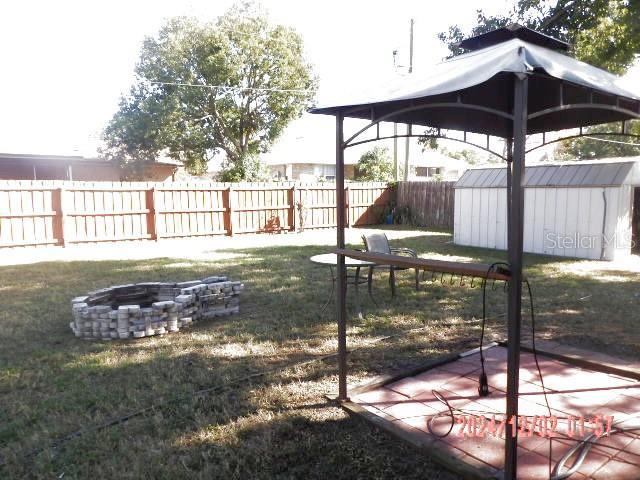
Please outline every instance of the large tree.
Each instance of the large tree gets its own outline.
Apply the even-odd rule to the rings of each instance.
[[[640,156],[640,140],[634,137],[618,136],[598,136],[598,132],[613,132],[620,131],[620,123],[614,124],[607,124],[590,127],[588,130],[589,136],[565,141],[559,143],[555,153],[558,160],[595,159],[615,157],[636,156]],[[636,135],[640,135],[640,122],[629,122],[629,133]]]
[[[234,181],[255,178],[259,170],[258,154],[267,151],[290,121],[300,116],[313,100],[317,83],[310,66],[304,59],[302,39],[292,28],[270,24],[264,14],[250,3],[233,7],[215,22],[203,23],[194,18],[180,17],[168,20],[156,36],[145,39],[136,69],[136,81],[127,95],[121,99],[120,108],[105,129],[103,155],[118,160],[134,175],[147,164],[164,155],[183,162],[189,171],[196,174],[206,172],[208,161],[220,152],[224,155],[223,180]]]
[[[517,0],[507,15],[488,16],[481,10],[477,10],[477,25],[466,35],[458,25],[451,26],[448,31],[439,34],[439,38],[447,44],[452,54],[457,54],[463,52],[456,44],[468,36],[477,35],[515,22],[571,43],[574,57],[618,74],[624,73],[633,62],[640,51],[640,2],[636,0],[560,0],[556,2],[544,0]]]
[[[362,181],[391,181],[394,175],[393,166],[387,147],[375,146],[374,148],[362,154],[357,163],[355,169],[355,179]]]
[[[445,32],[439,34],[439,38],[447,44],[452,56],[463,52],[456,44],[466,37],[476,35],[516,22],[570,43],[572,47],[572,54],[579,59],[618,74],[624,73],[634,62],[640,52],[640,0],[517,0],[507,15],[488,16],[481,10],[477,10],[477,26],[465,34],[459,26],[453,25]],[[590,158],[631,155],[640,155],[640,148],[623,144],[587,139],[580,139],[564,142],[558,146],[559,158]],[[640,122],[633,122],[630,128],[630,133],[640,134]],[[588,132],[606,131],[601,127],[591,127]],[[622,142],[631,143],[635,140],[626,140],[622,136]]]

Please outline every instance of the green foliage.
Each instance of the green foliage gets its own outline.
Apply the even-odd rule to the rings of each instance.
[[[395,208],[393,212],[394,223],[404,225],[410,225],[414,224],[414,222],[410,207],[407,205],[400,205]]]
[[[513,21],[508,17],[501,16],[487,17],[480,8],[476,12],[477,20],[477,24],[470,32],[466,33],[457,25],[450,26],[446,32],[440,32],[437,37],[447,45],[450,51],[450,57],[464,53],[464,50],[456,45],[466,38],[474,36],[505,26]]]
[[[247,155],[232,162],[228,160],[224,163],[221,171],[218,176],[218,180],[224,182],[255,181],[265,181],[269,180],[269,175],[267,167],[261,162],[257,156],[253,155]]]
[[[624,72],[633,63],[635,56],[640,50],[640,2],[633,0],[560,0],[556,2],[550,2],[543,0],[517,0],[508,15],[486,16],[481,9],[477,11],[477,25],[466,35],[458,25],[449,26],[448,32],[439,33],[439,38],[448,45],[452,56],[463,52],[456,44],[467,37],[477,35],[515,22],[568,42],[573,46],[573,54],[579,59],[619,74]]]
[[[250,180],[258,154],[267,151],[290,121],[300,116],[313,100],[317,82],[303,56],[302,39],[292,28],[269,24],[263,12],[250,4],[234,6],[215,22],[205,23],[194,18],[182,17],[170,19],[161,29],[157,36],[145,39],[135,72],[137,79],[129,94],[122,98],[119,109],[104,131],[103,156],[120,161],[125,166],[148,163],[163,155],[182,161],[191,173],[206,173],[208,161],[219,152],[226,156],[224,176]]]
[[[575,56],[581,60],[591,64],[596,65],[618,74],[624,73],[633,62],[636,56],[640,51],[640,4],[637,0],[619,1],[601,2],[607,5],[600,10],[600,15],[594,15],[588,29],[577,29],[573,35]]]
[[[640,51],[640,2],[636,0],[560,0],[556,2],[550,2],[543,0],[517,0],[508,15],[486,16],[481,9],[477,11],[477,25],[466,35],[457,24],[452,26],[447,31],[439,34],[439,38],[448,45],[452,56],[463,52],[456,44],[469,36],[478,35],[510,23],[515,22],[568,42],[572,45],[572,54],[578,59],[620,75],[632,65]],[[584,138],[560,143],[556,153],[559,159],[583,159],[633,155],[639,155],[639,148]],[[587,128],[586,133],[594,133],[613,130],[601,126]],[[636,126],[636,133],[640,133],[640,129]],[[630,141],[623,137],[619,138],[623,141]]]
[[[393,167],[393,163],[391,159],[387,148],[377,146],[372,149],[364,153],[360,158],[355,169],[355,179],[362,181],[392,181],[394,174]]]
[[[498,162],[501,160],[492,155],[483,155],[473,149],[465,148],[461,150],[451,150],[444,146],[443,146],[435,139],[427,137],[420,137],[417,142],[423,147],[421,151],[432,150],[437,150],[442,154],[451,158],[464,161],[470,165],[474,165],[487,162]]]
[[[450,150],[443,146],[440,150],[442,154],[455,159],[464,161],[471,165],[475,165],[487,161],[487,158],[476,151],[471,149],[454,150]],[[495,158],[494,156],[490,156],[490,158]]]
[[[418,138],[417,143],[422,146],[422,150],[424,151],[428,149],[435,150],[437,149],[439,144],[437,138],[432,138],[438,134],[438,128],[432,127],[427,127],[424,132],[422,136]]]
[[[437,135],[439,129],[432,127],[427,127],[424,132],[423,136],[419,137],[417,141],[422,147],[422,151],[431,150],[436,150],[445,155],[452,158],[464,161],[471,165],[487,162],[499,162],[500,159],[492,155],[483,155],[472,149],[465,148],[461,150],[451,150],[442,145],[442,142],[438,139],[432,137],[429,135]]]
[[[574,160],[634,156],[640,156],[640,139],[636,138],[620,136],[597,136],[597,132],[611,132],[620,131],[620,123],[614,123],[595,126],[588,129],[588,133],[592,134],[594,138],[584,137],[566,141],[560,143],[555,152],[556,159],[561,160]],[[640,122],[630,122],[630,126],[628,132],[635,135],[640,135]]]
[[[390,201],[386,203],[384,207],[380,210],[378,210],[379,215],[378,220],[378,224],[387,224],[387,218],[390,214],[393,220],[394,211],[396,207],[396,203],[394,200],[390,200]],[[395,192],[394,195],[395,197]]]

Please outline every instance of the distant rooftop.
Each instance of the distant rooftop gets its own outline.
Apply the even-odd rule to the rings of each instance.
[[[459,160],[441,153],[436,150],[430,150],[422,151],[422,147],[416,144],[412,144],[410,154],[410,164],[414,167],[432,167],[455,166],[455,167],[468,166],[469,164],[463,160]],[[328,154],[322,157],[312,154],[305,154],[293,156],[285,156],[279,157],[274,155],[270,155],[263,157],[263,161],[268,165],[304,164],[327,165],[335,165],[335,159]],[[345,165],[356,165],[359,159],[359,155],[354,155],[344,159]],[[399,161],[404,162],[404,149],[399,154]],[[390,156],[393,153],[388,152]]]
[[[86,157],[79,155],[56,155],[38,154],[16,153],[0,153],[0,162],[11,163],[21,162],[36,163],[55,163],[66,164],[70,163],[103,162],[108,162],[104,159],[96,157]],[[180,163],[172,159],[163,157],[156,160],[155,164],[174,165],[180,165]]]

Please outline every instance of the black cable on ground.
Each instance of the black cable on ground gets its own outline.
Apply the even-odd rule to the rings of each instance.
[[[123,424],[131,419],[145,415],[167,405],[201,395],[220,392],[230,387],[250,380],[296,367],[300,367],[317,362],[324,361],[337,356],[336,352],[319,357],[289,363],[282,366],[246,375],[224,383],[181,394],[167,399],[150,406],[107,421],[101,424],[86,428],[82,428],[53,441],[46,446],[34,449],[20,456],[21,459],[31,458],[41,453],[47,449],[56,449],[68,442],[83,435],[104,430],[110,427]],[[368,345],[424,330],[431,327],[426,326],[407,330],[377,338],[360,347],[353,348],[350,352],[354,352]],[[0,457],[0,468],[6,466],[7,462]],[[446,321],[444,325],[454,326],[455,324]]]
[[[530,303],[531,326],[532,338],[532,349],[536,366],[540,380],[546,405],[548,410],[549,417],[552,417],[551,409],[549,403],[542,373],[539,365],[537,351],[535,343],[535,312],[532,289],[528,279],[525,279]],[[550,436],[549,440],[548,461],[548,471],[551,479],[552,444],[552,440]]]
[[[564,454],[562,458],[557,462],[553,470],[550,474],[550,480],[563,480],[572,476],[581,466],[592,447],[597,444],[598,437],[595,433],[591,433],[581,440],[577,440],[576,444]],[[621,421],[613,422],[611,431],[608,435],[628,431],[640,431],[640,414],[636,414]],[[608,448],[616,451],[617,453],[625,451],[625,448],[614,447],[606,445],[599,445],[600,448]],[[576,454],[578,455],[572,466],[563,471],[568,460]],[[625,423],[635,419],[636,423],[625,428],[620,427]],[[617,461],[637,466],[637,463],[633,463],[616,457]],[[624,452],[639,457],[639,455],[631,452]]]
[[[240,377],[225,383],[204,388],[176,396],[147,407],[89,428],[80,429],[52,442],[46,447],[38,448],[20,456],[21,460],[40,454],[48,448],[56,449],[69,441],[88,433],[101,431],[112,426],[120,425],[131,419],[145,415],[159,408],[178,401],[201,395],[220,392],[232,386],[256,378],[283,371],[290,368],[303,366],[335,357],[337,352],[312,359],[294,362],[270,369]],[[434,397],[446,406],[447,410],[431,417],[427,425],[429,432],[438,437],[443,438],[450,434],[455,424],[455,412],[468,415],[476,415],[480,414],[495,415],[496,412],[475,410],[471,412],[453,407],[438,391],[432,390]],[[571,455],[566,455],[556,466],[554,470],[555,475],[551,473],[551,442],[549,446],[549,459],[550,479],[557,480],[566,478],[577,470],[595,441],[591,441],[592,436],[580,440],[578,446],[571,450],[571,454],[580,451],[578,459],[569,470],[560,474],[558,472]],[[484,363],[483,344],[486,320],[486,288],[487,278],[482,281],[483,295],[483,315],[481,326],[480,348],[481,368],[479,395],[484,396],[489,394],[487,380]],[[532,290],[529,281],[525,280],[529,296],[531,313],[532,347],[535,362],[542,387],[546,405],[550,416],[551,412],[542,373],[538,361],[535,343],[535,314]],[[438,434],[433,431],[432,423],[445,414],[451,419],[450,429],[444,434]],[[378,338],[368,343],[370,344],[422,330],[428,327],[421,327]],[[487,269],[487,277],[495,267],[502,265],[509,268],[509,264],[502,262],[495,262]],[[617,427],[613,433],[620,431],[640,430],[640,426],[624,429]],[[615,447],[600,445],[619,452],[624,450]],[[6,466],[6,461],[0,458],[0,467]],[[360,347],[351,350],[357,351]]]
[[[256,378],[283,371],[290,368],[303,366],[328,359],[337,356],[337,353],[330,354],[308,360],[295,362],[263,371],[246,375],[218,385],[215,385],[172,397],[145,408],[132,412],[122,416],[88,428],[83,428],[59,438],[55,440],[46,446],[34,449],[19,457],[23,460],[37,455],[48,449],[56,449],[68,442],[85,434],[98,432],[106,429],[110,427],[122,424],[134,418],[143,416],[167,405],[201,395],[213,393],[218,393],[230,387],[247,381]],[[6,466],[6,461],[0,458],[0,467]]]
[[[553,438],[549,437],[549,452],[548,456],[549,464],[549,480],[563,480],[568,478],[579,469],[593,445],[595,445],[598,438],[596,434],[592,433],[583,439],[577,440],[577,444],[568,451],[556,464],[552,470],[552,444]],[[427,424],[427,428],[432,435],[443,438],[451,433],[455,424],[455,413],[470,415],[486,414],[495,416],[495,412],[483,412],[478,410],[471,412],[461,409],[452,406],[446,398],[436,390],[432,390],[433,396],[445,406],[446,410],[439,412],[430,418]],[[552,414],[547,394],[547,389],[544,383],[544,378],[539,364],[537,350],[535,344],[535,309],[532,290],[529,280],[525,278],[529,298],[530,308],[532,343],[532,350],[547,409],[551,418]],[[488,385],[483,387],[483,379],[487,380],[484,366],[483,341],[486,318],[486,277],[483,281],[483,315],[480,342],[481,372],[478,391],[480,396],[488,396]],[[640,414],[619,422],[614,422],[614,427],[610,433],[613,434],[625,431],[640,431]],[[450,421],[449,429],[443,434],[436,433],[433,425],[436,420],[444,416],[449,417]],[[622,448],[606,445],[599,445],[617,453],[624,451]],[[570,467],[563,471],[568,460],[577,453],[577,458]],[[621,425],[635,418],[637,423],[623,429]],[[495,266],[501,262],[489,266],[488,275]],[[483,391],[486,387],[487,394],[483,395]],[[562,416],[557,419],[567,419]]]
[[[490,392],[489,390],[488,381],[485,369],[483,349],[483,345],[486,319],[486,287],[488,278],[493,269],[499,265],[503,265],[509,268],[509,264],[502,262],[493,262],[488,268],[485,277],[482,282],[482,288],[483,292],[482,297],[482,318],[480,342],[479,350],[481,362],[481,373],[479,377],[479,383],[478,390],[479,396],[483,397],[488,396]]]
[[[449,412],[439,412],[435,415],[431,417],[427,423],[427,428],[431,434],[440,438],[444,438],[450,434],[455,424],[455,419],[454,410],[459,411],[463,413],[460,409],[454,409],[446,399],[436,390],[432,390],[432,393],[436,399],[443,403],[447,408]],[[440,417],[443,413],[447,413],[450,418],[450,424],[449,428],[447,432],[443,434],[437,434],[434,430],[432,425],[434,421]]]
[[[427,427],[430,433],[440,438],[444,438],[450,434],[455,423],[455,418],[454,411],[463,414],[468,414],[465,410],[452,407],[448,400],[436,390],[431,390],[434,397],[446,406],[447,410],[443,412],[439,412],[430,418],[427,424]],[[497,266],[501,265],[509,268],[509,264],[505,262],[494,262],[488,268],[485,276],[482,280],[482,312],[481,331],[479,347],[479,351],[481,363],[481,371],[479,379],[478,393],[480,397],[485,397],[490,394],[485,367],[483,347],[485,330],[487,317],[486,312],[486,291],[487,281],[490,274]],[[444,415],[442,414],[448,414],[450,421],[450,426],[447,432],[443,434],[438,434],[434,431],[433,426],[434,421]],[[485,413],[491,414],[493,412],[480,412],[476,411],[472,414]]]

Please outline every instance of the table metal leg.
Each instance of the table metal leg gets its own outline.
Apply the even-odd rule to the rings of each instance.
[[[354,288],[354,299],[357,312],[359,319],[363,319],[362,310],[360,304],[359,294],[360,272],[360,267],[355,267]]]
[[[391,265],[390,268],[390,272],[389,281],[391,288],[392,299],[393,298],[395,298],[396,294],[395,270]]]
[[[361,280],[360,273],[361,267],[352,267],[356,269],[353,276],[347,275],[347,285],[354,285],[354,301],[356,310],[359,318],[362,319],[363,315],[361,305],[359,291],[359,287],[361,283],[364,283],[364,279]],[[322,319],[324,312],[331,303],[333,299],[337,278],[332,265],[329,265],[331,276],[331,288],[329,296],[320,310],[318,316]],[[373,303],[377,306],[372,294],[372,279],[373,269],[370,267],[367,281],[368,285],[369,295]]]
[[[369,267],[367,280],[368,292],[369,297],[373,304],[377,307],[378,307],[378,305],[373,296],[372,288],[373,278],[373,273],[374,269],[373,267]]]
[[[327,300],[321,309],[319,313],[319,317],[322,318],[324,312],[331,302],[332,301],[335,288],[336,281],[336,277],[334,274],[333,267],[329,266],[331,274],[331,288],[329,296]]]

